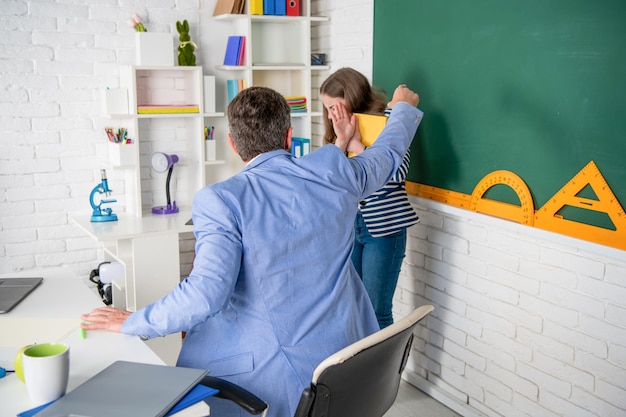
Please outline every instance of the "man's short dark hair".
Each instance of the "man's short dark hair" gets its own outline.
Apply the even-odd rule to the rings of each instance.
[[[228,107],[228,119],[230,132],[238,152],[243,161],[248,161],[262,153],[285,148],[285,138],[288,130],[291,126],[290,108],[284,97],[274,90],[266,87],[251,87],[241,91],[231,102]]]

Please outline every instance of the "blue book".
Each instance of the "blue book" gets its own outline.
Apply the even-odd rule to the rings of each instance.
[[[238,94],[239,90],[239,80],[233,79],[229,79],[231,80],[227,80],[227,95],[228,103],[230,103],[234,97]]]
[[[239,57],[239,50],[241,38],[240,36],[229,36],[228,38],[227,45],[225,53],[224,61],[224,65],[234,66],[238,65]]]
[[[291,150],[291,154],[295,157],[299,157],[303,156],[302,149],[302,141],[298,138],[292,138]]]
[[[280,15],[282,16],[286,15],[286,5],[288,0],[275,0],[274,6],[275,4],[274,13],[276,15]]]
[[[264,3],[263,8],[264,15],[274,15],[275,13],[275,0],[263,0]]]

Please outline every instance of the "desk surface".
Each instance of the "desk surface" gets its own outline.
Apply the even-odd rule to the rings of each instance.
[[[16,274],[5,274],[0,277],[17,276],[43,276],[45,281],[39,287],[9,313],[0,315],[0,364],[8,369],[13,369],[13,359],[19,347],[26,344],[61,340],[70,346],[70,373],[68,391],[73,389],[115,361],[120,360],[159,364],[164,362],[138,337],[103,331],[89,331],[85,340],[80,338],[79,322],[81,314],[103,305],[97,295],[72,273],[61,269],[23,272]],[[0,409],[0,417],[14,416],[19,412],[32,408],[25,386],[13,373],[8,373],[5,378],[0,378],[0,395],[2,405]]]
[[[118,214],[119,221],[105,222],[90,222],[90,213],[77,214],[73,214],[69,217],[82,229],[92,237],[98,241],[108,241],[141,237],[145,237],[149,235],[168,233],[176,233],[193,232],[193,225],[186,224],[191,218],[191,209],[183,208],[179,213],[164,215],[157,215],[150,213],[146,213],[141,217],[137,217],[124,213]]]

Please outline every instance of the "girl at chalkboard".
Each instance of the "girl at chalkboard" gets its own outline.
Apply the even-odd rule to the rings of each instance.
[[[409,168],[410,154],[409,148],[401,165],[390,181],[382,188],[362,201],[354,224],[355,230],[355,237],[352,261],[365,286],[373,305],[381,329],[393,323],[392,302],[406,248],[406,229],[419,221],[418,216],[408,200],[405,185],[405,178]],[[359,113],[377,115],[388,115],[386,94],[373,88],[365,76],[352,68],[342,68],[331,75],[323,82],[320,88],[325,128],[324,143],[335,143],[338,134],[344,134],[344,130],[335,132],[333,115],[337,107],[344,106],[349,113]],[[349,153],[358,154],[365,149],[359,131],[355,129],[348,148]]]

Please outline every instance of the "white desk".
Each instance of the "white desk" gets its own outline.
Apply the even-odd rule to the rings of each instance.
[[[146,212],[143,217],[137,217],[123,213],[118,214],[119,221],[107,222],[90,222],[91,214],[75,214],[70,217],[79,227],[103,246],[106,261],[116,261],[124,264],[125,278],[113,283],[113,306],[133,311],[141,308],[159,299],[171,291],[180,282],[179,233],[193,232],[193,226],[185,224],[191,217],[191,209],[182,209],[179,213],[168,215],[154,215]],[[162,338],[152,339],[148,343],[168,365],[173,365],[181,348],[182,340],[181,334],[177,333]]]
[[[8,313],[0,315],[0,364],[8,369],[13,369],[13,359],[19,348],[25,344],[48,342],[60,340],[70,345],[70,371],[68,391],[73,389],[115,361],[122,360],[158,364],[165,363],[148,346],[137,337],[104,331],[88,331],[86,339],[81,339],[79,327],[80,315],[103,305],[98,296],[73,274],[65,270],[30,271],[14,274],[5,274],[0,277],[17,276],[44,276],[44,282],[24,300]],[[24,384],[12,372],[0,380],[0,417],[14,417],[17,413],[33,407],[30,401]]]

